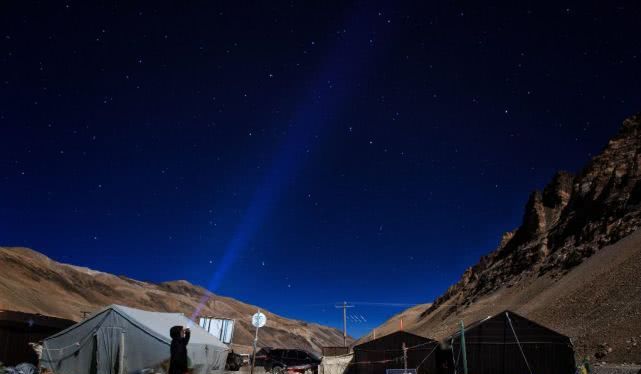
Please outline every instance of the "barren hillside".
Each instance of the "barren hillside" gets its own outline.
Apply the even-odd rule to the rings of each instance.
[[[203,295],[209,291],[185,281],[177,281],[155,284],[57,262],[32,249],[0,247],[0,309],[34,312],[76,320],[81,320],[83,311],[94,311],[113,303],[154,311],[181,312],[190,317]],[[259,345],[297,347],[318,352],[322,346],[341,345],[343,340],[340,330],[316,324],[281,317],[262,309],[268,317],[268,325],[261,330]],[[248,320],[258,307],[226,297],[215,295],[211,296],[200,314],[237,319],[237,325],[234,338],[235,350],[248,353],[253,340],[253,329]]]
[[[406,329],[441,339],[455,329],[456,321],[462,319],[468,323],[508,308],[572,337],[580,355],[598,357],[599,361],[624,362],[641,362],[641,232],[636,232],[641,224],[641,116],[637,115],[625,120],[619,132],[578,176],[563,172],[558,173],[544,190],[532,193],[526,205],[522,226],[503,235],[498,248],[480,259],[479,263],[466,270],[460,280],[432,303],[412,308],[423,310],[404,324]]]

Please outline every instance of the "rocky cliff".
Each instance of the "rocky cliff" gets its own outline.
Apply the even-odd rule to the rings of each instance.
[[[613,243],[637,230],[641,224],[641,123],[641,114],[625,120],[619,132],[579,175],[574,176],[566,172],[559,172],[543,190],[532,192],[526,205],[522,225],[513,231],[504,234],[498,248],[480,259],[479,263],[465,271],[461,279],[436,300],[427,313],[444,303],[463,305],[470,304],[481,296],[492,292],[503,286],[509,287],[531,274],[561,276],[603,247]]]
[[[578,354],[600,361],[641,362],[641,325],[641,231],[636,231],[641,225],[641,114],[625,119],[619,131],[598,155],[577,175],[564,172],[557,173],[543,190],[533,192],[526,203],[522,223],[518,228],[503,235],[497,248],[466,270],[460,279],[432,303],[412,308],[421,312],[403,321],[407,330],[437,338],[445,337],[454,330],[459,319],[469,323],[508,308],[570,336],[574,341]],[[396,324],[387,322],[378,328],[378,335],[391,332]]]

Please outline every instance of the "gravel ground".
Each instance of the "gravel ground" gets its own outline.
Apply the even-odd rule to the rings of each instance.
[[[641,374],[641,365],[624,365],[606,364],[604,365],[596,365],[592,366],[592,374]],[[249,367],[245,366],[238,371],[227,371],[223,374],[249,374]],[[256,367],[253,374],[266,374],[262,367]]]
[[[636,374],[641,373],[641,366],[635,365],[619,365],[609,364],[611,365],[605,364],[607,365],[593,366],[592,369],[592,373],[597,374]]]

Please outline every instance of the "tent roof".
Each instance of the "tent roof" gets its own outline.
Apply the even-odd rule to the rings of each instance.
[[[17,311],[4,310],[0,310],[0,326],[29,327],[42,327],[56,329],[63,329],[71,325],[75,324],[75,321],[44,315],[37,313],[29,313]]]
[[[435,340],[428,337],[420,335],[403,330],[392,331],[391,333],[379,336],[377,338],[373,339],[367,341],[354,346],[355,347],[357,347],[366,344],[370,342],[384,340],[388,338],[393,337],[397,335],[411,336],[416,338],[418,339],[422,339],[426,341],[433,341]]]
[[[168,313],[147,311],[114,304],[108,307],[117,311],[125,317],[128,318],[138,325],[145,328],[149,331],[171,343],[171,338],[169,334],[169,329],[173,326],[179,325],[189,327],[191,331],[190,344],[205,344],[218,346],[227,350],[227,346],[215,337],[207,332],[198,325],[189,319],[183,313]]]
[[[112,304],[97,312],[87,319],[76,324],[49,338],[57,337],[64,334],[68,331],[77,327],[89,320],[111,310],[117,313],[138,327],[168,344],[170,344],[172,339],[169,333],[170,327],[178,325],[189,327],[191,331],[190,344],[201,344],[219,347],[222,351],[230,349],[217,338],[186,317],[181,313],[170,313],[146,311],[120,305]]]
[[[437,342],[430,338],[412,333],[403,330],[399,330],[386,335],[384,335],[360,344],[354,346],[353,349],[354,350],[364,349],[370,346],[380,344],[385,344],[384,342],[388,341],[392,341],[398,338],[402,339],[404,337],[412,338],[415,341],[421,341],[427,343],[431,342],[436,344]]]
[[[512,311],[508,310],[505,310],[501,312],[496,314],[474,322],[467,326],[465,326],[464,330],[467,335],[467,332],[473,330],[491,320],[499,319],[503,319],[509,315],[511,319],[519,319],[525,321],[529,324],[531,328],[535,328],[543,331],[547,334],[557,336],[561,338],[567,338],[566,336],[554,330],[533,321]],[[449,336],[444,339],[446,341],[460,337],[460,330],[456,330]]]

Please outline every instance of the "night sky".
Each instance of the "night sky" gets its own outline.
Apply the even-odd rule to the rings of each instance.
[[[516,2],[490,6],[482,2],[308,2],[175,2],[171,4],[107,1],[90,6],[84,1],[14,1],[0,4],[0,245],[32,247],[59,261],[155,282],[185,278],[219,293],[258,305],[287,316],[341,327],[341,315],[333,303],[348,300],[358,305],[349,311],[361,319],[349,327],[351,335],[360,336],[408,304],[432,301],[483,255],[495,248],[502,233],[518,226],[529,192],[544,187],[558,168],[576,172],[607,143],[625,117],[641,111],[641,4],[607,1],[598,5],[553,1],[548,4]]]

